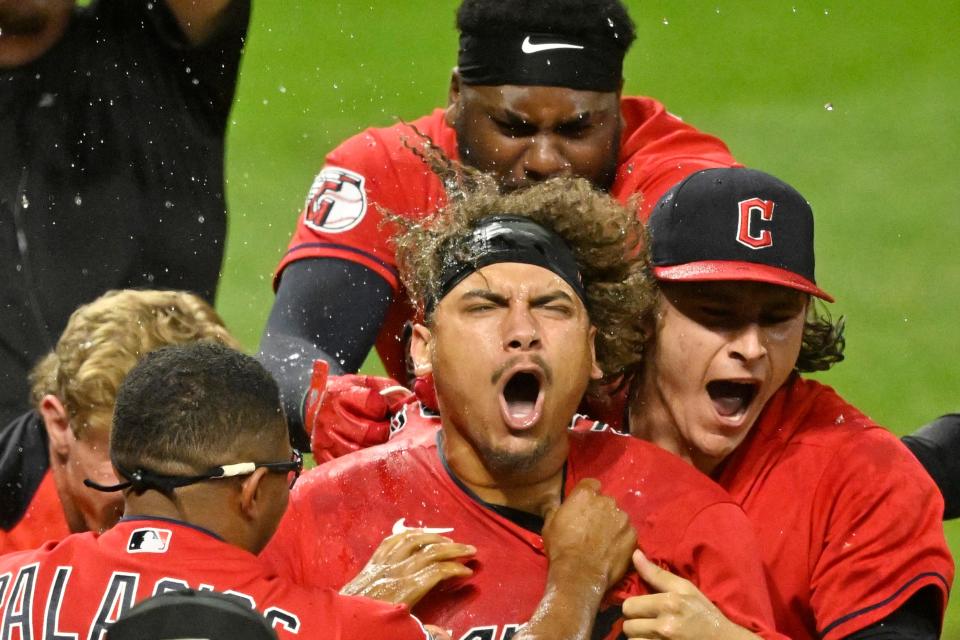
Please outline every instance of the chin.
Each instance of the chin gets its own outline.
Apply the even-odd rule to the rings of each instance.
[[[499,474],[508,474],[525,473],[533,470],[546,455],[551,448],[551,443],[545,438],[538,441],[524,441],[519,438],[510,437],[512,446],[506,445],[485,447],[480,453],[485,465],[490,471]]]

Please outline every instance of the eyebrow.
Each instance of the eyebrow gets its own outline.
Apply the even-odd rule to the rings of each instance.
[[[461,295],[461,300],[466,300],[472,298],[478,298],[502,305],[507,305],[509,301],[505,296],[486,289],[474,289],[468,291]]]
[[[498,304],[505,306],[509,304],[509,299],[505,296],[486,289],[474,289],[468,291],[461,295],[461,300],[466,300],[472,298],[480,298]],[[573,299],[569,294],[559,289],[531,298],[529,303],[534,306],[543,305],[558,300],[562,300],[573,303]]]
[[[557,290],[535,297],[530,300],[530,304],[535,306],[542,305],[559,300],[566,301],[572,303],[574,299],[568,294],[561,290]]]
[[[594,111],[586,110],[574,114],[571,118],[566,118],[558,122],[554,126],[561,126],[584,123],[588,122],[594,116]],[[500,117],[512,124],[521,124],[526,125],[530,124],[530,120],[523,115],[507,107],[502,107]]]

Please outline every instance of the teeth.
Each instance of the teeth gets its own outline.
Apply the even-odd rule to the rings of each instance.
[[[715,408],[720,415],[726,417],[733,417],[745,411],[754,397],[756,387],[752,384],[718,380],[708,383],[707,391]]]
[[[732,416],[740,412],[744,407],[744,399],[737,397],[714,397],[712,400],[717,411],[722,415],[728,417]]]
[[[523,418],[529,415],[534,411],[535,403],[528,401],[512,401],[508,403],[509,414],[516,418]]]

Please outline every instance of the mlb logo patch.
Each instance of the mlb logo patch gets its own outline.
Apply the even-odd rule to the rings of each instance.
[[[166,553],[172,533],[170,530],[151,528],[141,528],[133,531],[128,542],[127,549],[128,553]]]

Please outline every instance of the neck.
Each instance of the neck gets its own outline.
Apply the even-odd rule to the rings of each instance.
[[[704,456],[688,443],[676,426],[677,420],[670,412],[650,371],[646,369],[638,388],[630,394],[628,417],[629,433],[634,437],[650,442],[667,451],[673,453],[709,476],[722,461]]]
[[[484,502],[520,510],[542,517],[551,509],[559,505],[562,499],[564,466],[567,458],[568,446],[565,433],[562,441],[539,460],[533,468],[519,471],[511,470],[497,470],[486,464],[473,446],[461,438],[451,429],[444,429],[443,453],[450,471],[466,486]]]
[[[217,505],[224,504],[225,500],[217,500],[206,491],[207,495],[202,500],[192,494],[193,487],[188,486],[176,490],[171,497],[155,490],[150,490],[138,495],[128,490],[125,494],[124,516],[161,517],[177,520],[211,531],[230,544],[249,550],[241,527],[237,526],[234,518]]]
[[[0,35],[0,68],[13,68],[28,64],[39,58],[53,47],[63,35],[69,23],[69,12],[61,18],[48,20],[44,26],[34,33],[26,35],[18,35],[9,33]]]
[[[90,528],[84,518],[67,489],[66,473],[63,461],[53,452],[52,447],[49,455],[50,469],[68,527],[71,533],[87,532]]]

